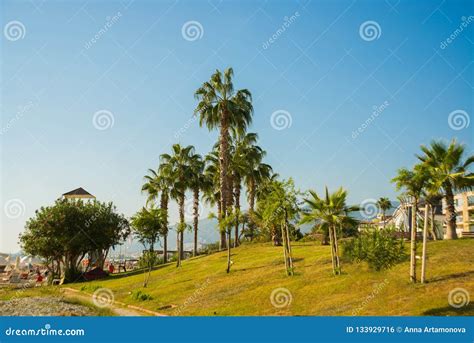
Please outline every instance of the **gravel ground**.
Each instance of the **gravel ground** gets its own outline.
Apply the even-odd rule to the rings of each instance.
[[[26,297],[24,298],[18,298],[5,301],[0,301],[0,316],[91,316],[95,315],[90,308],[80,305],[66,303],[62,297]]]

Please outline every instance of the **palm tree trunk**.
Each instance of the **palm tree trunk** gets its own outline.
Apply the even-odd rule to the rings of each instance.
[[[416,283],[416,243],[417,221],[417,205],[418,199],[414,197],[414,201],[412,205],[411,222],[411,236],[410,259],[410,281],[414,283]]]
[[[228,182],[228,175],[229,153],[229,127],[228,114],[226,110],[224,110],[221,115],[220,129],[219,148],[220,175],[220,190],[222,214],[222,218],[225,218],[227,213],[227,200],[230,198],[228,193],[229,189],[227,182]]]
[[[288,259],[289,271],[289,275],[293,275],[294,273],[293,261],[292,258],[291,241],[289,233],[288,222],[288,218],[287,211],[285,208],[285,227],[286,247]]]
[[[338,276],[339,275],[341,274],[341,270],[339,254],[338,247],[337,233],[337,229],[334,225],[333,229],[334,247],[335,255],[335,259],[337,271]]]
[[[167,255],[167,234],[165,234],[163,238],[163,263],[167,263],[168,262]]]
[[[198,231],[199,211],[199,188],[195,188],[194,191],[194,201],[193,205],[194,223],[193,222],[194,228],[194,245],[193,256],[197,256],[198,244]]]
[[[328,229],[329,233],[330,244],[331,248],[331,255],[333,271],[333,274],[336,275],[336,270],[335,257],[334,244],[334,240],[332,227],[331,225]]]
[[[223,251],[226,247],[226,232],[224,231],[220,231],[220,237],[219,246],[219,250]],[[218,222],[220,223],[223,217],[222,208],[222,204],[219,200],[217,203],[218,213]]]
[[[251,242],[253,240],[254,232],[254,227],[253,216],[255,204],[255,181],[252,177],[250,181],[249,194],[249,214],[250,214],[249,218],[250,218],[248,226],[250,231],[250,238]]]
[[[181,261],[183,256],[182,247],[184,246],[182,241],[184,236],[183,234],[185,222],[184,207],[184,203],[185,201],[184,196],[180,196],[179,201],[179,211],[180,223],[177,232],[177,267],[181,267]]]
[[[240,213],[240,182],[236,181],[235,190],[235,203],[236,215],[238,218],[238,213]],[[239,220],[236,219],[235,227],[234,242],[234,248],[238,246],[239,244],[239,238],[238,240],[239,234]]]
[[[168,225],[168,195],[167,191],[162,191],[160,201],[160,205],[161,209],[165,212],[165,220],[164,225],[166,229],[165,233],[163,236],[164,241],[163,250],[163,263],[167,263],[168,259],[167,258],[167,245]]]
[[[227,246],[227,267],[226,272],[229,273],[230,273],[231,263],[231,243],[230,245],[231,239],[231,230],[229,227],[228,234],[228,240],[229,244]]]
[[[288,257],[287,245],[286,238],[285,227],[284,223],[282,223],[281,228],[281,232],[283,240],[283,247],[285,266],[286,273],[289,277],[290,273],[290,269]]]
[[[430,207],[427,202],[425,205],[424,221],[423,236],[422,258],[421,275],[421,283],[425,283],[426,263],[426,254],[427,242],[428,224],[429,214],[428,216],[429,208]]]
[[[180,248],[181,260],[185,259],[184,258],[184,228],[183,228],[180,233]]]
[[[454,195],[451,186],[445,186],[446,214],[446,226],[447,224],[446,233],[446,239],[457,239],[456,224],[456,213],[454,203]]]
[[[434,241],[438,240],[437,234],[436,231],[435,215],[435,211],[433,206],[431,204],[430,208],[431,218],[431,226],[430,224],[431,230],[431,234],[433,238]]]

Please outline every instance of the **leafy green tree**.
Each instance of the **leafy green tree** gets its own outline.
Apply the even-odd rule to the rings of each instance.
[[[99,257],[96,262],[97,266],[102,267],[109,249],[123,242],[130,233],[128,222],[123,215],[117,213],[112,203],[104,203],[96,201],[86,202],[79,200],[72,200],[62,199],[56,201],[54,205],[41,208],[35,212],[35,216],[27,221],[24,232],[20,236],[20,243],[24,252],[30,255],[41,257],[51,263],[50,268],[57,274],[63,273],[65,282],[76,281],[80,275],[80,265],[85,256],[93,254]],[[58,268],[51,268],[54,264]]]
[[[471,155],[464,159],[465,151],[465,147],[454,140],[448,145],[442,141],[432,141],[429,146],[420,146],[423,154],[418,156],[419,160],[429,169],[433,176],[430,182],[430,188],[442,194],[446,201],[446,221],[447,225],[446,232],[446,239],[457,239],[456,226],[456,220],[454,200],[454,195],[455,191],[471,190],[474,186],[474,173],[469,171],[470,166],[474,163],[474,155]]]
[[[232,186],[229,173],[230,153],[230,130],[232,129],[244,132],[251,122],[252,118],[253,110],[251,99],[251,94],[247,89],[234,90],[232,79],[233,75],[233,68],[228,68],[223,73],[218,70],[212,75],[209,81],[204,82],[202,86],[195,92],[195,96],[199,101],[194,113],[199,115],[199,121],[201,126],[206,125],[209,130],[219,129],[219,178],[221,210],[222,212],[220,217],[225,217],[232,202]]]
[[[131,218],[131,224],[133,228],[133,231],[138,240],[148,251],[148,274],[144,281],[143,287],[147,287],[148,282],[152,268],[154,264],[155,258],[154,246],[159,240],[160,235],[163,235],[163,232],[167,230],[166,223],[166,212],[159,208],[150,207],[149,209],[144,207]]]
[[[357,220],[350,214],[359,210],[359,206],[350,206],[346,204],[347,195],[347,191],[341,187],[335,192],[330,194],[326,186],[325,197],[319,197],[315,191],[309,190],[310,197],[304,199],[306,207],[302,212],[302,218],[299,224],[312,223],[316,223],[329,232],[333,270],[335,275],[339,275],[341,271],[338,243],[338,230],[341,231],[344,226],[353,226],[357,225]]]

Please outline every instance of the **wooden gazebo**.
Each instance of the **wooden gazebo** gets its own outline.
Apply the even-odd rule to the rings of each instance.
[[[62,194],[62,197],[66,199],[95,199],[95,196],[86,191],[84,188],[80,187],[78,188],[73,190],[66,193]]]

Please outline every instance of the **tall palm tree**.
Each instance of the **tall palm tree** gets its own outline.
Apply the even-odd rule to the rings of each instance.
[[[185,218],[185,211],[184,207],[185,203],[185,195],[186,191],[189,187],[189,182],[191,175],[191,167],[190,167],[192,156],[194,153],[194,147],[190,145],[186,147],[182,147],[179,143],[172,146],[172,154],[161,154],[161,171],[166,174],[169,175],[172,180],[172,186],[170,190],[170,196],[177,201],[179,209],[179,223],[177,227],[177,267],[181,266],[181,261],[184,257],[184,232],[186,227]]]
[[[359,206],[347,206],[346,201],[348,192],[341,187],[331,195],[326,186],[325,197],[319,197],[315,191],[311,190],[309,192],[310,197],[304,199],[307,209],[302,212],[302,218],[299,224],[311,223],[315,223],[328,230],[330,240],[333,269],[334,275],[339,275],[341,271],[339,256],[339,251],[337,239],[337,229],[346,226],[353,226],[357,225],[357,220],[351,216],[351,213],[359,210]]]
[[[219,168],[220,176],[219,181],[220,189],[222,217],[225,216],[228,210],[228,206],[232,203],[232,193],[228,170],[230,161],[230,153],[229,149],[231,128],[244,132],[252,120],[253,108],[251,101],[251,94],[247,89],[235,90],[232,82],[233,72],[233,68],[228,68],[223,73],[218,70],[212,75],[209,81],[204,82],[202,86],[195,92],[195,96],[199,101],[194,113],[199,116],[199,121],[201,126],[206,125],[209,130],[219,129]]]
[[[169,231],[168,226],[168,213],[169,193],[171,185],[171,181],[170,176],[166,174],[166,169],[160,166],[157,172],[152,169],[149,169],[149,175],[144,176],[146,181],[142,187],[142,192],[148,193],[147,204],[154,203],[157,201],[158,197],[160,197],[160,207],[164,215],[164,225],[165,229],[163,231],[163,262],[167,263],[168,252],[167,247],[167,236]]]
[[[203,193],[204,199],[209,205],[213,206],[217,206],[217,219],[219,223],[222,218],[222,212],[221,191],[219,183],[220,176],[219,157],[219,152],[215,149],[205,156],[204,186]],[[227,240],[225,231],[221,230],[221,228],[219,225],[220,235],[219,248],[221,250],[225,249]]]
[[[418,203],[423,190],[426,185],[428,176],[426,168],[424,168],[420,165],[416,165],[412,171],[405,168],[399,169],[396,177],[392,179],[392,182],[396,184],[397,190],[404,189],[407,196],[411,198],[412,202],[411,211],[411,230],[410,263],[410,278],[411,282],[416,282],[416,236],[418,225],[417,226]]]
[[[245,175],[244,180],[246,187],[249,206],[249,221],[248,225],[250,229],[250,238],[252,241],[256,225],[254,218],[255,206],[255,202],[257,198],[259,188],[261,188],[265,183],[270,181],[276,179],[277,174],[273,174],[273,171],[271,166],[262,162],[262,161],[266,154],[263,150],[260,155],[261,156],[256,156],[256,158],[249,161],[248,169]]]
[[[236,213],[240,213],[240,201],[242,181],[251,170],[256,161],[260,160],[264,154],[263,150],[259,146],[255,145],[259,136],[255,133],[248,133],[243,135],[237,132],[233,132],[233,139],[231,148],[231,152],[230,172],[233,183],[234,197],[234,207]],[[239,221],[235,221],[235,231],[234,248],[239,244]]]
[[[200,154],[195,154],[191,156],[190,164],[191,176],[189,181],[191,189],[193,193],[193,219],[194,239],[194,243],[193,256],[197,256],[198,242],[198,234],[199,212],[199,207],[200,191],[206,187],[205,182],[206,182],[204,172],[205,164]]]
[[[457,239],[456,226],[456,215],[454,201],[454,192],[471,189],[474,187],[474,173],[469,172],[469,167],[474,161],[474,155],[469,156],[464,160],[465,147],[453,139],[448,145],[442,141],[432,141],[429,146],[421,146],[422,155],[417,156],[422,163],[428,167],[434,176],[430,186],[431,188],[442,192],[446,202],[446,239]]]
[[[382,217],[383,227],[385,228],[386,223],[385,222],[386,214],[385,216],[387,209],[388,211],[391,207],[391,203],[389,199],[384,197],[381,197],[377,202],[377,204],[382,213]]]

